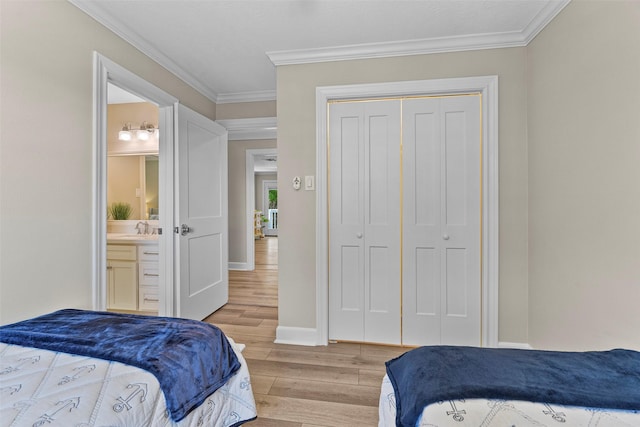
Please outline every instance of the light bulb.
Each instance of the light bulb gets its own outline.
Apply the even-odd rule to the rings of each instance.
[[[138,140],[147,141],[149,138],[149,133],[147,130],[141,129],[136,132],[136,136]]]
[[[124,130],[119,131],[118,139],[122,141],[129,141],[132,139],[132,135],[130,131],[126,129],[126,127],[122,129]]]

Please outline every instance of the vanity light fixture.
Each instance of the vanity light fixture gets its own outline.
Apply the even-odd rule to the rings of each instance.
[[[130,124],[125,124],[122,129],[119,133],[118,135],[118,139],[122,141],[130,141],[132,138],[132,134],[130,130]]]
[[[154,133],[154,127],[152,124],[148,124],[145,120],[141,125],[139,130],[137,130],[136,135],[137,139],[144,141],[148,140],[150,135]]]
[[[153,133],[157,138],[158,134],[158,130],[155,126],[144,121],[140,126],[140,128],[136,129],[132,128],[130,123],[124,125],[120,132],[119,130],[118,139],[122,141],[131,141],[133,138],[133,131],[135,131],[135,135],[137,140],[143,141],[147,141]]]

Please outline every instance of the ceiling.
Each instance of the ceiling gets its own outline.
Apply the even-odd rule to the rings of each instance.
[[[276,65],[394,56],[503,47],[525,46],[568,4],[569,0],[128,0],[68,0],[113,31],[216,103],[274,100],[276,95]]]

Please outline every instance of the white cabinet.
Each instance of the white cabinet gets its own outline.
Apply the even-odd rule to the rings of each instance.
[[[158,311],[158,294],[159,260],[158,244],[154,242],[150,244],[145,242],[144,244],[107,244],[107,251],[108,308],[119,310],[148,311]]]
[[[119,245],[107,245],[107,271],[108,293],[108,308],[112,309],[131,310],[137,310],[138,300],[137,272],[136,253],[135,246]]]
[[[138,246],[138,276],[139,310],[144,311],[158,311],[158,301],[159,303],[158,292],[159,264],[158,260],[159,256],[157,243],[156,245],[142,245]]]

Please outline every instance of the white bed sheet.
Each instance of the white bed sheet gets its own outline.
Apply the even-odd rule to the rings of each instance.
[[[621,427],[640,427],[640,413],[636,411],[628,411],[608,410],[521,401],[489,400],[485,399],[468,399],[434,403],[425,408],[416,427],[439,427],[450,426],[471,427],[540,426]],[[379,406],[379,427],[390,427],[395,426],[396,409],[394,389],[386,374],[382,382]]]
[[[51,426],[78,427],[82,426],[189,427],[201,426],[228,427],[256,417],[256,409],[247,365],[240,351],[242,347],[230,341],[242,366],[225,385],[212,394],[199,406],[178,423],[172,421],[168,415],[163,394],[155,377],[147,371],[120,363],[51,351],[0,343],[0,426]]]

